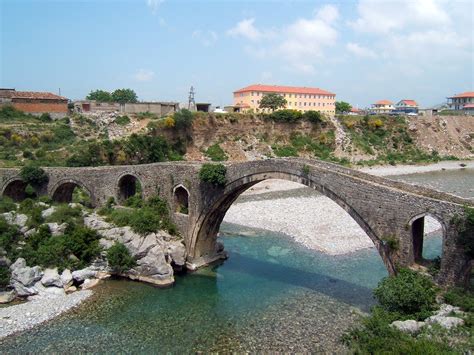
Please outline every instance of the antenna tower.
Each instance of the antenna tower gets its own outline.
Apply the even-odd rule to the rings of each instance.
[[[196,110],[196,106],[195,102],[194,95],[195,94],[193,86],[191,86],[189,94],[188,107],[188,108],[190,111],[194,111]]]

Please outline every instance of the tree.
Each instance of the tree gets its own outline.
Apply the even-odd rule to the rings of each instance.
[[[123,104],[126,103],[135,103],[138,101],[137,94],[131,89],[117,89],[112,93],[112,97],[113,101],[118,102]]]
[[[210,164],[206,163],[208,164],[203,164],[200,170],[199,174],[200,180],[209,183],[215,186],[225,186],[226,182],[226,174],[227,170],[225,166],[221,164]]]
[[[287,103],[287,100],[282,96],[278,94],[274,93],[270,93],[265,95],[261,99],[259,107],[262,109],[268,108],[274,111],[279,108],[285,107]]]
[[[343,101],[339,101],[335,103],[337,113],[341,113],[350,112],[352,107],[351,106],[349,103]]]
[[[111,102],[112,100],[112,96],[108,91],[102,90],[94,90],[96,91],[92,91],[87,95],[86,99],[89,100],[95,100],[101,102]]]

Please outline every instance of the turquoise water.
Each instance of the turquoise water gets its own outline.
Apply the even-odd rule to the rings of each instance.
[[[311,352],[325,351],[338,353],[345,350],[339,340],[342,333],[360,318],[360,310],[367,311],[374,302],[371,292],[381,278],[388,274],[375,248],[341,256],[330,256],[306,249],[285,236],[260,230],[243,231],[240,227],[226,224],[221,227],[222,240],[230,256],[224,263],[205,268],[194,273],[176,277],[176,283],[172,288],[160,289],[141,283],[122,280],[109,280],[96,289],[94,296],[77,309],[37,328],[0,342],[0,353],[38,352],[163,353],[177,353],[246,351]],[[438,254],[441,247],[440,236],[426,239],[424,251],[427,257]]]

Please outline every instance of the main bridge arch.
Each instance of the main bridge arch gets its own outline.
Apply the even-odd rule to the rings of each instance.
[[[357,209],[352,206],[350,202],[338,195],[335,191],[311,178],[308,174],[302,172],[298,173],[291,171],[285,171],[269,171],[253,173],[236,179],[226,184],[222,192],[215,202],[201,213],[198,217],[191,232],[191,238],[188,250],[189,259],[197,264],[206,263],[216,254],[218,247],[216,243],[218,231],[227,211],[239,196],[245,191],[256,184],[269,179],[278,179],[296,182],[316,190],[336,203],[348,213],[366,233],[372,241],[377,249],[389,273],[391,274],[395,273],[395,267],[390,254],[390,250],[380,237],[373,229],[368,221],[361,216]]]

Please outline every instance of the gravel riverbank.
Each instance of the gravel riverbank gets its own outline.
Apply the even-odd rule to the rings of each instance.
[[[63,296],[56,296],[37,298],[27,302],[15,305],[0,308],[0,339],[21,331],[27,330],[51,319],[75,307],[92,295],[92,290],[84,290]]]

